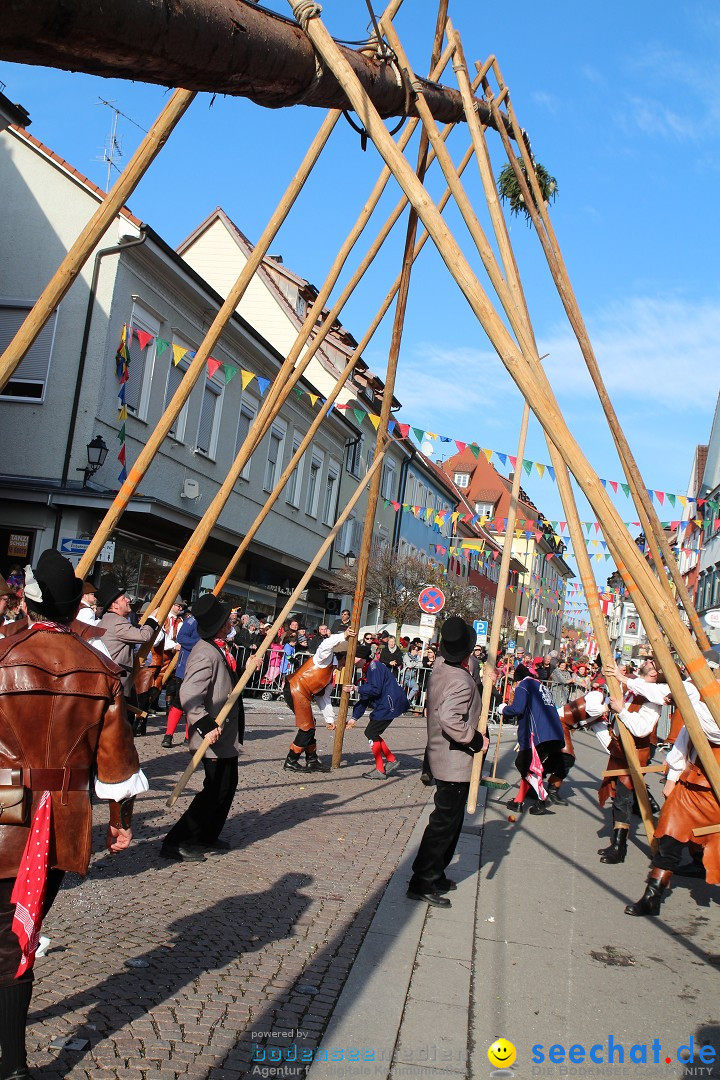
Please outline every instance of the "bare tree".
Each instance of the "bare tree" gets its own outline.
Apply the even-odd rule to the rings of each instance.
[[[378,604],[382,609],[385,622],[396,622],[399,630],[403,623],[418,623],[421,612],[417,598],[426,586],[435,585],[443,591],[446,597],[446,604],[439,617],[439,622],[450,616],[458,615],[470,621],[479,617],[481,598],[479,593],[459,579],[446,576],[442,568],[415,555],[401,555],[386,545],[378,545],[373,552],[368,570],[366,589],[366,598]],[[336,573],[333,583],[334,591],[351,595],[355,590],[356,568],[345,568]]]

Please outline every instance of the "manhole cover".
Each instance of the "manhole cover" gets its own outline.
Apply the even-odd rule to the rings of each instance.
[[[591,951],[590,955],[595,960],[609,966],[613,966],[626,967],[635,965],[635,957],[624,951],[613,946],[605,945],[604,952],[596,951]]]

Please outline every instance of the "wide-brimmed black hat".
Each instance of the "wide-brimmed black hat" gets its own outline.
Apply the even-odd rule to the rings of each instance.
[[[26,585],[25,594],[32,608],[51,618],[71,616],[78,609],[83,593],[83,581],[76,576],[72,564],[55,549],[49,549],[42,553],[38,560],[34,573],[34,583],[27,580],[30,575],[26,575]],[[42,597],[38,599],[38,590]]]
[[[106,612],[111,604],[119,597],[125,594],[125,590],[120,584],[115,576],[111,574],[107,574],[101,578],[100,584],[96,593],[96,598],[97,606]]]
[[[450,663],[459,663],[470,655],[477,639],[476,631],[459,616],[455,616],[446,620],[442,627],[441,633],[440,652],[444,659]]]
[[[201,638],[206,639],[214,637],[222,628],[228,620],[231,609],[231,604],[222,603],[213,593],[207,593],[198,599],[193,605],[191,611],[197,623],[197,629]]]

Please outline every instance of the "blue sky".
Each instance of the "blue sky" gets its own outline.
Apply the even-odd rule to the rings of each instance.
[[[527,3],[510,16],[502,6],[450,0],[450,15],[461,34],[468,62],[497,55],[521,123],[528,131],[537,158],[559,181],[553,221],[607,386],[649,488],[684,493],[696,444],[707,438],[720,383],[717,343],[720,299],[716,269],[717,213],[712,196],[720,178],[720,68],[720,9],[714,0],[660,5],[643,0],[594,6],[559,0],[549,9]],[[252,240],[257,238],[322,119],[316,109],[263,110],[242,100],[200,95],[129,204],[173,245],[179,243],[213,207],[221,205]],[[514,454],[523,401],[430,243],[414,270],[397,387],[402,422]],[[167,97],[164,88],[0,63],[6,94],[29,110],[35,135],[103,185],[102,147],[112,118],[97,98],[106,98],[147,129]],[[358,137],[343,121],[336,130],[295,210],[271,249],[318,287],[382,166],[371,144],[362,154]],[[519,219],[510,219],[513,239],[541,352],[568,424],[602,478],[624,480],[603,417],[534,233]],[[342,320],[359,339],[399,269],[404,225],[396,228],[376,266],[343,312]],[[415,69],[425,73],[435,21],[435,0],[407,0],[395,23]],[[332,34],[348,40],[364,37],[369,16],[362,0],[325,3],[323,17]],[[534,473],[523,486],[551,520],[564,517],[553,482]],[[392,320],[387,318],[364,357],[380,373],[384,372]],[[525,457],[542,463],[549,460],[539,425],[533,420]],[[127,159],[142,133],[122,118],[119,129]],[[484,201],[473,164],[464,175],[484,223]],[[484,279],[457,212],[445,214]],[[468,145],[467,130],[459,128],[448,144],[456,163]],[[504,163],[499,139],[490,137],[496,174]],[[616,503],[626,521],[636,517],[622,493]],[[436,165],[427,184],[437,196],[443,187]],[[386,212],[399,197],[390,184]],[[286,15],[290,8],[276,0],[269,5]],[[580,499],[581,518],[594,516]],[[443,80],[455,84],[451,69]]]

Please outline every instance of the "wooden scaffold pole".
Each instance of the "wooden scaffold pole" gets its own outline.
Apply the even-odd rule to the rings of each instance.
[[[106,195],[61,262],[58,268],[0,358],[0,392],[4,388],[52,314],[71,287],[96,246],[165,144],[173,130],[195,98],[195,92],[177,89],[172,95],[111,189]]]
[[[409,214],[388,361],[375,449],[375,459],[385,453],[389,440],[389,424],[401,341],[404,324],[417,229],[418,217],[412,205]],[[351,625],[357,636],[361,622],[369,565],[372,551],[373,535],[380,490],[381,475],[378,471],[369,489],[367,507],[360,550],[356,565],[357,573],[351,620]],[[338,710],[332,757],[332,769],[340,768],[349,702],[349,692],[343,689]],[[448,0],[440,0],[431,63],[432,69],[441,50]],[[428,163],[428,141],[423,127],[419,146],[416,174],[418,181],[422,185]],[[356,636],[349,639],[342,686],[351,685],[355,659],[357,640]],[[379,24],[384,33],[391,20],[380,20]]]
[[[507,88],[495,59],[493,68],[506,105],[510,129],[515,134],[523,164],[521,168],[513,151],[505,126],[499,131],[510,163],[523,193],[525,203],[538,235],[554,281],[579,345],[608,422],[651,552],[658,576],[666,589],[670,592],[664,566],[669,570],[678,595],[688,616],[693,631],[702,649],[708,649],[710,645],[656,512],[643,481],[638,467],[609,396],[568,274],[547,207],[544,202],[527,144],[517,120]],[[488,102],[496,122],[501,113],[486,81]]]
[[[324,120],[300,166],[290,183],[244,268],[215,317],[205,337],[173,396],[105,515],[78,566],[77,573],[81,576],[86,576],[143,478],[165,438],[175,423],[197,380],[205,372],[208,359],[247,288],[260,263],[302,189],[341,114],[330,111]],[[286,362],[277,378],[290,371],[292,366]]]
[[[488,205],[512,304],[523,331],[520,344],[527,361],[544,377],[521,280],[504,215],[500,206],[484,134],[469,92],[470,83],[461,40],[450,23],[447,36],[455,47],[454,69],[459,83],[484,192]],[[547,443],[555,471],[558,488],[573,544],[581,549],[577,556],[580,575],[584,585],[594,630],[596,634],[604,664],[608,665],[612,659],[610,644],[599,604],[598,592],[587,551],[584,545],[579,517],[566,466],[553,441],[548,436]],[[618,726],[649,843],[654,837],[654,823],[634,741],[621,721]],[[467,811],[475,812],[482,762],[474,761]],[[621,689],[616,680],[610,678],[611,691],[617,694]],[[484,733],[482,713],[478,728]],[[483,686],[483,708],[487,708]]]
[[[217,726],[222,727],[229,714],[268,648],[294,606],[301,593],[306,587],[322,559],[329,549],[341,528],[356,505],[363,491],[373,480],[382,465],[383,454],[379,454],[373,463],[365,478],[361,481],[319,549],[303,576],[253,656],[254,663],[248,666],[215,719]],[[204,739],[167,801],[167,807],[173,806],[210,745]]]
[[[561,413],[537,376],[529,367],[486,295],[460,248],[411,168],[388,137],[381,119],[372,107],[318,16],[313,13],[308,17],[302,16],[302,25],[316,48],[341,82],[370,136],[417,210],[448,268],[489,337],[506,368],[523,393],[541,424],[556,444],[604,528],[605,536],[614,531],[620,553],[649,603],[655,608],[658,619],[686,667],[716,721],[720,722],[720,688],[666,592],[644,561],[625,529],[618,513],[593,469],[570,432]],[[717,786],[720,791],[720,771],[709,749],[700,745],[698,752],[709,775],[717,776]]]

